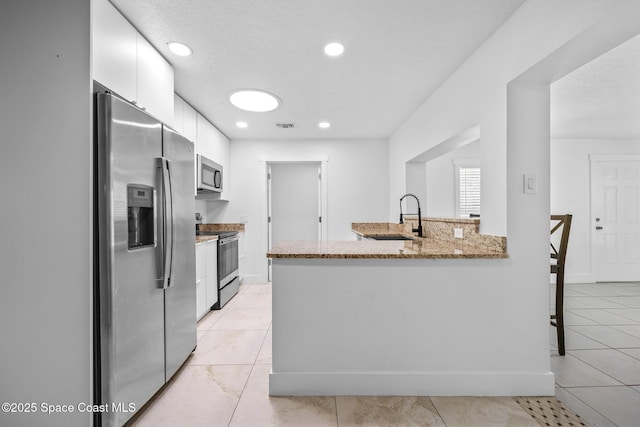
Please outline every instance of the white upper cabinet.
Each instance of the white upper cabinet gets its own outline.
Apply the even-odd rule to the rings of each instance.
[[[184,103],[184,128],[183,135],[195,143],[197,139],[197,114],[196,110],[187,103]]]
[[[172,66],[158,53],[145,38],[138,34],[137,37],[137,105],[145,109],[160,120],[171,125],[173,124],[174,90],[174,74]]]
[[[163,122],[173,125],[174,89],[174,74],[171,66],[107,0],[93,0],[93,17],[92,21],[93,41],[93,67],[94,79],[114,92],[144,109]]]
[[[199,113],[197,113],[197,129],[196,152],[210,159],[219,164],[223,167],[223,190],[219,198],[224,200],[229,198],[229,139],[204,117]]]
[[[176,93],[174,96],[174,129],[190,140],[196,143],[197,137],[197,111],[186,102]]]
[[[184,136],[184,112],[185,102],[176,94],[174,94],[174,111],[173,128],[178,132]]]
[[[137,96],[136,74],[137,48],[137,30],[106,0],[94,0],[93,5],[93,67],[94,79],[109,88],[115,91],[121,96],[129,100],[135,100]]]
[[[229,139],[204,117],[198,113],[197,116],[197,153],[225,166],[228,162],[229,152]]]

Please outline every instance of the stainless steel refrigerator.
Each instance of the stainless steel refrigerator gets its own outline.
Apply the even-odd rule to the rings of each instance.
[[[183,363],[196,346],[196,313],[194,217],[194,148],[191,142],[140,109],[109,93],[96,93],[96,229],[95,344],[95,404],[102,405],[96,415],[96,425],[121,426],[130,418],[165,384]]]

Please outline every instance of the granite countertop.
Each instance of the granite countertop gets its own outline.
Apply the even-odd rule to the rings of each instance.
[[[324,258],[385,259],[389,258],[404,259],[432,259],[455,258],[469,259],[473,258],[496,259],[509,257],[506,253],[489,249],[457,244],[450,242],[434,239],[417,238],[415,240],[403,241],[285,241],[270,250],[266,256],[270,258]]]
[[[198,224],[198,228],[202,231],[230,231],[245,232],[245,223],[204,223],[202,224]]]
[[[438,259],[453,258],[470,259],[474,258],[487,259],[495,259],[508,258],[506,250],[506,240],[500,237],[480,235],[471,235],[466,239],[458,239],[446,238],[447,234],[434,234],[444,238],[435,238],[433,232],[438,223],[467,223],[473,231],[479,223],[477,219],[463,221],[448,219],[430,219],[435,225],[425,228],[425,237],[419,238],[411,230],[412,224],[378,223],[352,223],[352,231],[365,238],[374,236],[397,235],[413,238],[413,240],[373,240],[351,241],[285,241],[273,248],[267,253],[267,257],[274,258],[373,258],[383,259],[387,258],[408,259]]]
[[[203,232],[222,231],[230,231],[245,232],[245,223],[205,223],[203,224],[198,224],[197,226],[199,230]],[[211,240],[217,240],[219,235],[210,235],[202,234],[195,236],[196,240],[195,239],[196,244],[205,242]]]

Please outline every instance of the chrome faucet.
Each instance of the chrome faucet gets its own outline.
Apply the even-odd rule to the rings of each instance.
[[[410,196],[414,198],[416,200],[418,208],[418,229],[414,228],[413,227],[412,232],[418,232],[418,236],[420,237],[424,237],[423,234],[423,230],[421,222],[421,210],[420,203],[418,197],[413,194],[409,193],[407,194],[406,194],[400,198],[400,219],[399,224],[403,224],[402,202],[406,197]],[[413,214],[409,214],[407,215],[411,215]]]

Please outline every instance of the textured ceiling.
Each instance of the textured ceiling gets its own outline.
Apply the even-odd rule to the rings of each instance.
[[[551,136],[557,138],[640,138],[640,37],[635,37],[571,73],[551,85]]]
[[[325,138],[386,138],[402,124],[454,70],[520,6],[524,0],[400,0],[110,0],[132,23],[174,66],[177,92],[232,139],[253,138],[286,139]],[[260,88],[276,94],[284,101],[281,107],[270,113],[248,113],[237,109],[228,102],[228,93],[237,88]],[[187,58],[176,57],[168,51],[166,43],[174,40],[186,43],[194,49],[194,55]],[[324,55],[323,46],[330,41],[341,41],[347,50],[340,58],[330,58]],[[279,129],[275,122],[294,122],[295,129]],[[331,128],[322,130],[316,126],[319,121],[331,121]],[[239,119],[249,123],[248,129],[239,129],[234,125]]]

